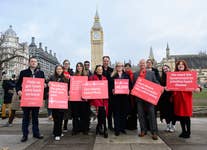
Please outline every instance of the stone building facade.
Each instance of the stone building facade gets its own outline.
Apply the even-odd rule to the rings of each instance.
[[[0,56],[1,60],[4,60],[6,58],[10,58],[14,53],[23,57],[17,57],[7,62],[3,63],[3,71],[2,71],[4,75],[3,78],[11,78],[12,74],[19,75],[20,71],[28,67],[28,63],[29,55],[28,46],[26,42],[20,43],[16,33],[13,29],[11,25],[10,25],[8,29],[3,33],[1,33],[0,40]]]

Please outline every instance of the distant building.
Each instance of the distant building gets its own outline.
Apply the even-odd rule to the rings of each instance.
[[[21,72],[20,71],[28,67],[28,61],[29,57],[28,46],[26,42],[22,43],[19,42],[19,38],[16,33],[13,29],[11,25],[10,24],[9,29],[8,29],[3,33],[1,34],[0,39],[0,55],[2,60],[5,58],[9,58],[15,52],[17,52],[15,53],[24,57],[17,57],[13,59],[8,62],[5,62],[3,65],[3,72],[5,73],[4,77],[9,78],[14,74],[17,75]]]
[[[38,48],[35,42],[35,37],[32,37],[32,40],[30,45],[29,46],[29,55],[31,56],[35,56],[37,59],[39,64],[39,68],[40,67],[42,71],[44,71],[46,77],[48,77],[52,74],[54,73],[55,67],[58,63],[59,64],[58,60],[56,56],[56,53],[52,53],[52,50],[49,50],[48,52],[46,45],[44,49],[42,47],[42,43],[39,43],[39,44]]]
[[[175,63],[179,60],[185,60],[187,63],[188,67],[192,70],[196,70],[198,73],[198,82],[202,85],[206,83],[207,81],[207,56],[206,52],[200,52],[199,54],[195,54],[177,55],[170,55],[170,49],[168,44],[167,43],[166,53],[166,57],[160,62],[160,66],[164,64],[166,64],[170,66],[172,71],[176,70],[175,69]]]
[[[94,23],[91,29],[91,69],[94,70],[96,65],[102,64],[103,50],[103,41],[104,39],[103,34],[103,30],[101,26],[99,17],[98,12],[97,10],[94,18]]]

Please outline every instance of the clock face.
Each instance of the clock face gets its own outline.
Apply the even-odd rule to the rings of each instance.
[[[101,33],[99,31],[95,31],[94,33],[93,31],[93,39],[96,40],[100,40],[101,38]]]

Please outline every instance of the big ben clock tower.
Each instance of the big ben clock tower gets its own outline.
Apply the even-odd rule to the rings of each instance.
[[[100,65],[102,64],[103,50],[103,30],[101,26],[99,17],[98,12],[96,9],[96,14],[95,14],[93,27],[91,29],[91,69],[94,70],[96,65]]]

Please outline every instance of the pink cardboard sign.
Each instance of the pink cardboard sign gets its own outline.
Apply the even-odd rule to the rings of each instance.
[[[88,82],[88,76],[71,76],[70,81],[70,101],[82,101],[81,94],[82,90],[81,92],[82,84],[85,83],[87,80]]]
[[[49,82],[49,101],[48,106],[49,108],[62,109],[68,109],[68,85],[67,83],[55,82]]]
[[[142,78],[138,78],[131,92],[131,94],[144,100],[145,101],[146,101],[154,105],[157,105],[159,99],[161,95],[164,88],[158,84],[152,82]]]
[[[42,78],[37,78],[25,77],[23,78],[22,89],[22,93],[20,106],[23,107],[42,107],[43,105],[43,101],[44,85],[44,79]]]
[[[167,72],[167,89],[173,91],[193,91],[198,87],[197,82],[197,72],[195,71],[184,71],[182,72]]]
[[[108,99],[108,81],[106,80],[102,80],[100,81],[88,81],[83,84],[82,85],[82,98],[85,99]]]
[[[115,79],[114,84],[115,89],[113,90],[115,90],[114,93],[117,94],[129,94],[129,79]]]

